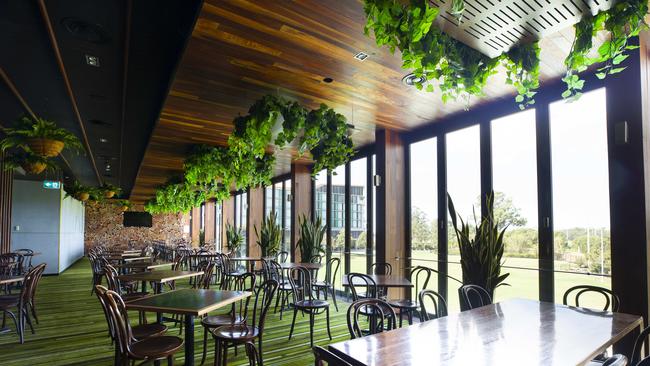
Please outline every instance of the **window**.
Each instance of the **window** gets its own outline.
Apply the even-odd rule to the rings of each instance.
[[[550,104],[550,120],[552,163],[554,244],[555,266],[555,299],[560,303],[563,294],[569,287],[580,284],[588,284],[611,288],[611,257],[608,160],[606,108],[606,92],[604,88],[584,94],[579,100],[572,103],[561,101]],[[590,299],[586,299],[584,306],[589,306]]]
[[[322,171],[317,174],[314,184],[315,184],[315,216],[320,217],[325,225],[327,221],[327,171]],[[326,244],[326,238],[323,238],[323,248]]]
[[[277,216],[278,222],[281,222],[283,213],[282,209],[283,207],[283,195],[282,182],[281,182],[273,184],[273,189],[275,193],[275,203],[274,208],[273,208]]]
[[[291,212],[292,208],[291,185],[291,180],[289,179],[284,181],[284,195],[283,193],[284,201],[284,215],[281,219],[283,220],[281,226],[283,229],[283,234],[282,249],[280,250],[290,253],[291,245]]]
[[[345,165],[341,165],[334,170],[331,177],[331,216],[329,222],[331,229],[331,247],[332,257],[340,257],[340,271],[344,269],[348,253],[345,252],[345,239],[346,235],[345,224],[345,190],[346,178]],[[334,285],[339,287],[337,289],[343,290],[339,283]]]
[[[355,272],[366,273],[368,261],[372,262],[372,258],[368,258],[367,253],[367,205],[368,199],[367,190],[368,158],[356,159],[350,163],[350,181],[351,185],[350,190],[350,216],[351,227],[350,234],[350,271]]]
[[[265,217],[268,217],[273,210],[273,186],[266,186],[265,189],[264,193],[265,199],[265,214],[264,212]]]
[[[466,222],[474,223],[474,213],[480,221],[481,210],[480,201],[481,191],[479,126],[475,125],[456,131],[447,134],[447,191],[452,199],[458,215]],[[450,222],[448,226],[448,275],[461,281],[462,275],[458,245],[456,235]],[[449,311],[454,312],[460,310],[458,297],[456,291],[460,284],[448,277]]]
[[[424,266],[437,270],[438,250],[438,213],[437,190],[437,138],[432,138],[414,143],[409,146],[410,160],[410,225],[411,267]],[[435,290],[437,286],[437,277],[434,273],[427,287]]]
[[[491,121],[493,182],[495,219],[499,221],[502,227],[508,226],[504,238],[505,247],[502,273],[511,273],[506,282],[511,286],[501,286],[495,292],[495,301],[516,297],[539,299],[539,288],[538,259],[539,247],[538,238],[537,173],[536,134],[535,111],[531,109]]]
[[[222,246],[222,231],[221,233],[222,225],[222,203],[220,202],[216,202],[215,205],[215,239],[216,249],[218,250],[223,247]]]
[[[242,233],[244,241],[238,254],[243,256],[247,255],[247,205],[247,193],[243,192],[235,195],[235,225]]]
[[[204,231],[205,229],[205,203],[202,203],[200,207],[200,230]]]

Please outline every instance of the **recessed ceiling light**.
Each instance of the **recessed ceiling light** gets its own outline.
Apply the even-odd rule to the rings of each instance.
[[[369,56],[369,55],[361,51],[354,55],[354,58],[360,61],[362,61],[366,60]]]
[[[323,80],[323,82],[328,83],[332,83],[333,81],[333,79],[329,77],[325,77]]]
[[[414,74],[415,73],[411,73],[406,75],[402,78],[402,82],[403,84],[408,86],[412,86],[416,84],[426,82],[427,78],[423,75],[419,76]]]
[[[105,138],[101,138],[98,140],[102,143],[106,143],[109,141]]]
[[[86,54],[85,57],[86,63],[91,66],[96,67],[100,67],[100,62],[99,57],[91,55]]]

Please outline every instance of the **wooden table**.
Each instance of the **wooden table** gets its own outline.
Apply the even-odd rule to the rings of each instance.
[[[376,283],[377,287],[396,288],[410,288],[414,286],[409,280],[404,277],[400,276],[386,275],[369,275]],[[349,287],[348,279],[347,275],[343,277],[342,284],[344,286]],[[362,280],[358,280],[358,285],[366,285]],[[355,280],[355,284],[357,284],[357,280]]]
[[[24,281],[24,276],[0,276],[0,285],[3,285],[15,283]]]
[[[171,266],[175,263],[170,262],[160,261],[143,261],[139,262],[129,262],[115,266],[122,269],[130,269],[149,270]]]
[[[303,267],[310,271],[317,270],[321,269],[324,265],[320,263],[298,263],[290,262],[288,263],[282,263],[280,264],[281,268],[287,270],[287,269],[291,269],[299,267]]]
[[[583,365],[627,334],[642,326],[642,318],[635,315],[597,311],[523,299],[513,299],[495,304],[390,331],[330,345],[329,350],[356,366],[406,365]]]
[[[153,282],[157,284],[153,291],[156,293],[160,293],[162,289],[162,284],[168,282],[185,278],[188,278],[203,275],[204,271],[187,271],[165,270],[154,271],[135,273],[116,276],[121,281],[142,281],[142,291],[146,292],[146,282]]]
[[[199,289],[180,289],[148,297],[130,302],[126,304],[127,309],[132,310],[151,311],[149,312],[180,314],[185,316],[185,366],[194,365],[194,318],[231,304],[252,295],[250,292],[236,291],[205,290]]]

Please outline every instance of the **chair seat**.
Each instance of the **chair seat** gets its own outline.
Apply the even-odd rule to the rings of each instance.
[[[294,305],[294,306],[304,308],[324,308],[329,306],[329,303],[325,300],[321,300],[315,299],[313,300],[307,300],[297,301]]]
[[[163,335],[168,329],[166,325],[155,323],[145,324],[133,326],[132,329],[133,336],[138,340],[144,339],[150,337]]]
[[[3,295],[5,296],[0,296],[0,309],[6,309],[14,307],[18,305],[20,300],[18,295]]]
[[[285,283],[281,283],[278,288],[279,291],[292,291],[292,288],[290,283],[288,282],[283,282]],[[295,288],[299,289],[302,287],[298,286]]]
[[[180,350],[183,345],[183,341],[181,338],[173,336],[156,336],[137,341],[131,344],[131,351],[134,356],[141,359],[155,359],[164,358]]]
[[[312,282],[312,287],[332,287],[332,284],[326,281],[317,281],[313,283]]]
[[[388,303],[393,307],[394,307],[402,309],[417,309],[419,306],[418,302],[408,299],[398,299],[394,300],[389,300]]]
[[[243,324],[237,325],[231,325],[223,326],[210,331],[215,338],[226,340],[232,342],[246,342],[256,338],[259,334],[259,329],[256,327],[250,326]]]
[[[220,315],[216,315],[208,316],[202,319],[201,322],[202,325],[209,328],[213,328],[223,326],[234,324],[239,324],[243,323],[244,318],[237,314],[233,320],[232,314],[224,314]]]

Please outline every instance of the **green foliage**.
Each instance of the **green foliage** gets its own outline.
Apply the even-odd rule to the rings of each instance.
[[[122,207],[126,207],[127,209],[127,210],[132,208],[132,203],[128,200],[124,199],[120,199],[118,200],[114,200],[112,201],[114,205],[121,208]]]
[[[28,151],[20,151],[8,156],[4,158],[4,166],[5,170],[12,170],[26,165],[41,164],[45,164],[45,172],[57,172],[60,168],[52,159],[35,154]]]
[[[472,234],[469,225],[462,220],[457,214],[451,198],[448,194],[449,211],[452,223],[459,245],[463,278],[463,284],[471,284],[478,285],[484,288],[492,295],[497,287],[504,284],[503,282],[510,274],[501,274],[502,258],[505,246],[503,240],[506,227],[499,229],[499,223],[494,218],[493,193],[487,197],[487,215],[475,227]],[[460,227],[456,221],[460,220]]]
[[[86,193],[91,194],[93,190],[93,187],[82,185],[79,181],[75,180],[69,185],[64,184],[64,190],[66,193],[66,197],[71,197],[77,199],[77,196],[82,193]]]
[[[629,40],[638,35],[640,31],[647,28],[644,18],[648,12],[648,0],[624,0],[618,2],[608,10],[600,12],[594,16],[586,17],[574,26],[575,32],[575,38],[570,52],[565,61],[567,72],[563,80],[567,86],[566,91],[562,94],[563,98],[576,99],[581,95],[581,91],[584,86],[584,81],[577,75],[595,63],[604,63],[597,71],[596,76],[601,79],[622,71],[626,68],[619,65],[628,57],[627,51],[639,47],[634,45],[629,45]],[[593,39],[598,31],[607,31],[611,37],[598,48],[598,56],[594,58],[587,56],[593,47]]]
[[[297,243],[300,250],[301,258],[301,262],[306,263],[310,261],[311,257],[325,252],[324,251],[322,244],[326,229],[320,217],[313,221],[304,215],[299,217],[300,233],[300,238]]]
[[[154,214],[161,213],[189,212],[193,207],[197,207],[211,197],[213,197],[218,189],[212,185],[193,185],[184,181],[180,177],[172,180],[157,189],[155,197],[145,203],[145,210],[150,213]]]
[[[517,90],[518,94],[515,99],[522,111],[527,107],[534,104],[534,100],[535,90],[539,88],[539,65],[540,61],[539,57],[540,49],[537,41],[531,44],[524,44],[513,48],[506,54],[503,62],[507,72],[507,77],[506,82],[514,86]]]
[[[205,230],[200,228],[198,237],[199,241],[199,246],[202,247],[205,245]]]
[[[462,15],[465,10],[465,7],[464,0],[452,0],[452,2],[451,13],[457,18],[459,22],[462,20]]]
[[[106,183],[101,186],[101,190],[104,192],[115,192],[116,195],[119,195],[122,191],[123,190],[119,187],[108,183]]]
[[[277,222],[277,213],[272,212],[262,220],[260,232],[254,225],[254,229],[258,239],[256,244],[260,245],[262,257],[275,257],[279,252],[282,239],[282,230],[280,226]]]
[[[321,104],[319,109],[310,111],[305,121],[304,135],[301,137],[300,148],[302,154],[305,148],[310,151],[315,162],[313,169],[314,175],[320,171],[325,169],[329,172],[333,172],[337,167],[344,164],[350,160],[354,153],[353,145],[352,141],[348,135],[348,127],[345,117],[323,104]]]
[[[521,209],[515,206],[511,198],[504,193],[498,191],[493,193],[493,215],[494,219],[499,225],[499,229],[502,229],[506,227],[524,227],[527,223],[527,219],[521,214]],[[481,198],[479,195],[476,200],[475,207],[481,207]]]
[[[57,127],[56,123],[40,118],[33,120],[27,117],[22,117],[15,122],[14,127],[2,129],[6,136],[0,142],[0,147],[3,151],[14,147],[18,147],[23,149],[29,151],[27,144],[29,139],[37,138],[54,140],[63,142],[66,148],[76,151],[82,151],[83,147],[78,138],[73,134],[62,128]]]
[[[241,230],[236,228],[228,222],[226,225],[226,245],[229,251],[234,255],[238,255],[241,247],[244,242],[243,234]]]

